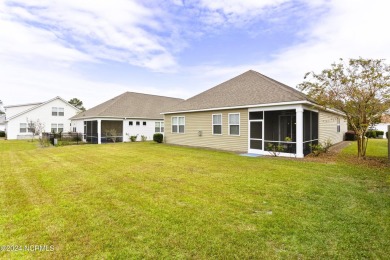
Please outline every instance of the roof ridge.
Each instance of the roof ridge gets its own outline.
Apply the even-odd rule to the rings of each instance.
[[[121,95],[128,93],[138,94],[143,95],[153,96],[157,97],[168,98],[175,99],[179,99],[184,100],[181,98],[172,97],[168,96],[164,96],[155,94],[142,93],[140,92],[127,91]]]
[[[295,96],[300,98],[304,97],[307,101],[308,99],[305,94],[283,83],[273,79],[259,72],[252,70],[250,70],[247,72],[251,71],[258,74],[266,80],[270,81],[271,83],[276,84],[283,88],[283,90],[293,94]]]

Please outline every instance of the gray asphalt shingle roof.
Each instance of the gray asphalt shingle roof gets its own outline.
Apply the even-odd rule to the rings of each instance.
[[[183,99],[160,96],[130,92],[126,92],[105,102],[83,112],[82,112],[70,119],[75,119],[97,117],[143,118],[146,119],[163,119],[163,117],[160,113],[169,107],[171,107],[180,102],[184,100]]]
[[[173,112],[220,108],[266,104],[297,101],[309,101],[309,99],[301,92],[286,85],[252,70],[250,70],[242,74],[216,86],[208,90],[186,100],[164,111],[166,113]]]

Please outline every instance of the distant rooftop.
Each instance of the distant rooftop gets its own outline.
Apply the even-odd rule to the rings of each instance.
[[[131,118],[160,119],[163,119],[161,112],[168,108],[173,106],[184,100],[182,99],[162,96],[130,92],[126,92],[105,102],[92,108],[80,113],[70,119],[75,119],[99,117],[108,117]]]

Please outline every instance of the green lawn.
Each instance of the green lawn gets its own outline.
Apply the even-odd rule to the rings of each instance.
[[[44,258],[48,259],[95,258],[193,258],[197,259],[216,258],[303,258],[307,259],[316,258],[371,258],[384,259],[390,255],[390,171],[387,167],[371,168],[341,160],[318,162],[267,157],[255,158],[243,157],[230,153],[187,148],[150,143],[126,143],[37,148],[35,143],[23,141],[0,141],[0,245],[54,245],[54,252],[0,252],[0,258]],[[343,156],[347,156],[356,146],[349,146]],[[372,148],[383,146],[380,142],[371,142]]]
[[[388,143],[387,145],[388,140],[386,139],[368,139],[368,144],[366,154],[367,156],[375,158],[388,158]],[[343,151],[344,154],[352,155],[356,155],[357,153],[357,145],[354,143],[348,147],[344,150]]]

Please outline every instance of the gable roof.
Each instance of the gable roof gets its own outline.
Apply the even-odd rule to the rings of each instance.
[[[160,96],[154,95],[131,92],[126,92],[105,102],[92,108],[73,116],[71,119],[76,119],[100,117],[108,117],[131,118],[158,119],[163,119],[161,112],[165,109],[173,106],[182,101],[183,99]]]
[[[47,104],[57,99],[61,100],[63,102],[67,105],[73,108],[78,111],[80,111],[80,110],[62,98],[58,96],[45,102],[40,103],[28,104],[23,105],[7,106],[7,108],[18,106],[22,106],[38,104],[35,106],[25,110],[15,115],[14,115],[6,120],[7,121],[11,120],[22,115],[27,113],[38,108]]]
[[[301,92],[286,85],[252,70],[246,72],[214,87],[186,100],[171,108],[163,113],[170,113],[192,111],[207,110],[215,108],[221,108],[242,107],[255,105],[280,103],[289,102],[300,102],[310,101],[307,96]]]

